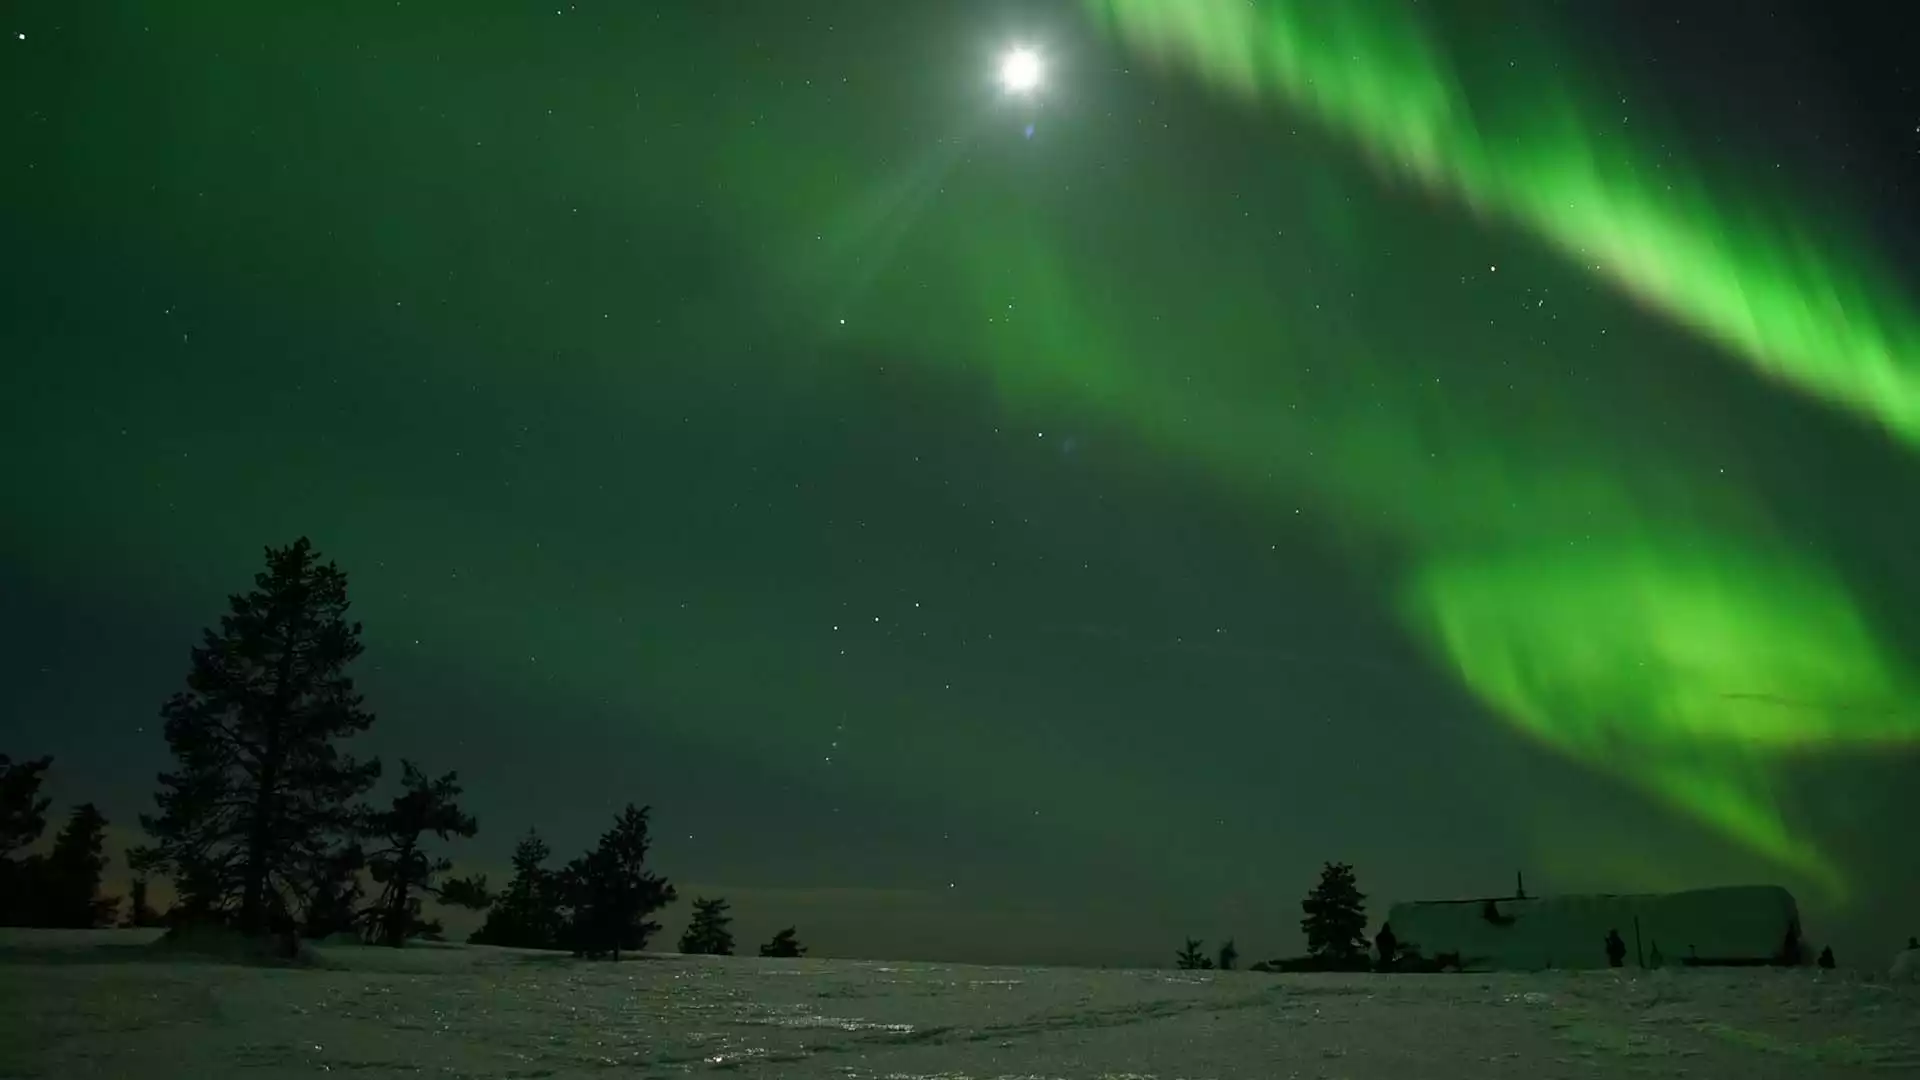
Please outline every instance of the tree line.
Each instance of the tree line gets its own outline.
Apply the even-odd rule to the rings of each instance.
[[[251,590],[229,597],[228,610],[192,650],[185,684],[160,710],[174,767],[159,775],[154,811],[138,818],[150,841],[127,853],[132,877],[122,918],[119,898],[101,895],[106,819],[92,803],[76,806],[46,855],[24,853],[44,836],[49,801],[39,794],[51,758],[17,762],[0,753],[0,924],[70,928],[217,923],[284,943],[345,935],[388,947],[445,934],[441,921],[424,913],[426,901],[487,912],[469,942],[612,958],[643,949],[661,928],[650,916],[678,900],[675,886],[649,868],[651,807],[628,804],[591,848],[555,868],[548,843],[532,829],[515,845],[511,880],[495,891],[483,875],[456,878],[441,846],[477,836],[480,823],[460,805],[464,792],[456,772],[433,776],[413,760],[400,761],[399,793],[377,809],[366,798],[384,772],[378,759],[359,760],[347,745],[375,722],[347,669],[362,654],[361,625],[348,619],[347,575],[303,538],[284,548],[270,548]],[[1259,970],[1354,970],[1368,967],[1364,902],[1350,865],[1329,863],[1303,905],[1308,956],[1252,965]],[[735,948],[727,899],[699,897],[678,948],[686,954],[732,955]],[[1175,959],[1180,969],[1233,969],[1239,954],[1231,939],[1210,954],[1190,938]],[[795,928],[788,926],[758,948],[763,957],[803,957]],[[148,881],[157,875],[172,880],[177,900],[163,915],[148,905]],[[1384,928],[1383,963],[1392,967],[1391,928]]]
[[[478,820],[459,805],[464,792],[455,771],[433,776],[414,761],[402,760],[398,794],[380,808],[366,799],[384,772],[378,759],[359,760],[346,745],[375,722],[346,668],[362,654],[361,625],[348,619],[347,575],[303,538],[284,548],[270,548],[252,589],[229,597],[228,610],[192,650],[186,683],[160,710],[174,767],[159,775],[154,811],[138,819],[150,841],[127,853],[131,880],[124,926],[221,924],[294,950],[299,939],[350,934],[369,943],[399,946],[411,939],[443,937],[442,923],[424,914],[425,901],[488,912],[475,943],[567,950],[581,957],[613,959],[644,948],[661,927],[648,916],[678,900],[673,884],[648,868],[650,806],[627,804],[594,846],[555,870],[547,867],[551,848],[532,831],[515,848],[513,878],[496,893],[483,875],[458,877],[439,846],[478,835]],[[39,795],[51,758],[14,762],[0,754],[0,924],[78,928],[113,925],[120,900],[101,895],[106,819],[92,803],[76,807],[47,855],[25,853],[44,836],[49,800]],[[681,951],[725,955],[734,949],[725,899],[699,898]],[[147,906],[148,880],[157,875],[171,880],[178,898],[164,915]],[[806,952],[790,926],[759,949],[762,956],[798,957]]]
[[[0,926],[37,926],[57,928],[91,928],[113,924],[121,900],[101,894],[101,878],[108,860],[103,853],[107,820],[93,803],[76,805],[46,855],[25,853],[44,836],[50,800],[40,796],[40,788],[52,761],[48,757],[17,762],[0,752]],[[132,897],[129,924],[152,915],[142,892]]]
[[[356,758],[348,744],[375,722],[347,669],[363,653],[361,624],[348,619],[347,575],[303,539],[265,551],[266,566],[191,651],[186,683],[160,709],[173,766],[159,775],[154,812],[138,816],[149,842],[128,851],[131,878],[126,899],[102,895],[107,819],[92,802],[75,806],[44,854],[30,852],[45,837],[50,800],[40,794],[51,758],[16,761],[0,753],[0,925],[68,928],[220,924],[294,950],[299,939],[347,935],[388,947],[444,935],[443,924],[425,913],[426,902],[487,912],[471,943],[567,951],[588,959],[643,950],[662,927],[650,917],[679,899],[674,885],[649,867],[651,807],[628,803],[591,848],[555,868],[548,843],[532,829],[516,845],[508,884],[494,891],[483,875],[456,877],[443,846],[477,836],[480,823],[460,805],[464,792],[456,772],[433,775],[413,760],[400,761],[399,791],[380,807],[367,798],[384,773],[380,760]],[[1306,956],[1255,963],[1255,971],[1439,970],[1458,957],[1420,957],[1383,924],[1369,956],[1365,902],[1350,864],[1328,862],[1302,904]],[[726,898],[699,896],[678,949],[687,954],[732,955],[735,945]],[[1240,957],[1231,939],[1211,953],[1189,938],[1174,959],[1179,968],[1232,970]],[[795,928],[788,926],[758,948],[762,957],[803,957]],[[148,904],[149,879],[169,878],[177,899],[164,915]]]
[[[1383,924],[1372,945],[1378,959],[1371,955],[1365,933],[1368,922],[1365,905],[1366,896],[1360,890],[1351,864],[1328,862],[1323,865],[1320,876],[1301,903],[1303,917],[1299,923],[1308,948],[1305,955],[1255,963],[1250,970],[1285,972],[1312,971],[1380,971],[1385,972],[1436,971],[1460,964],[1458,956],[1423,957],[1416,948],[1399,943],[1390,924]],[[1176,957],[1176,967],[1185,970],[1232,970],[1239,954],[1231,938],[1213,955],[1207,954],[1200,939],[1188,938]]]

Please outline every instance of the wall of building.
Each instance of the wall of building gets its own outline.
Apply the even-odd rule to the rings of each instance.
[[[1788,891],[1771,885],[1709,889],[1667,894],[1583,895],[1485,901],[1410,902],[1393,905],[1388,918],[1401,945],[1416,947],[1427,957],[1457,952],[1466,968],[1502,970],[1578,969],[1608,967],[1605,942],[1609,930],[1617,929],[1627,944],[1626,966],[1653,966],[1658,960],[1677,965],[1683,957],[1767,959],[1779,953],[1789,927],[1798,923],[1797,905]],[[1497,919],[1487,917],[1490,903]]]

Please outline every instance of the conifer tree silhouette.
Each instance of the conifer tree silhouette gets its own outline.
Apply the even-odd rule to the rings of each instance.
[[[1364,936],[1367,923],[1364,904],[1365,896],[1358,889],[1354,872],[1349,864],[1327,862],[1323,867],[1319,881],[1302,903],[1303,917],[1301,924],[1311,958],[1331,966],[1348,967],[1365,963],[1368,946]]]
[[[119,900],[99,895],[102,873],[108,861],[103,852],[107,820],[91,802],[77,806],[55,841],[52,851],[40,865],[35,884],[39,911],[35,924],[46,927],[81,929],[111,926]]]
[[[530,830],[516,845],[512,861],[514,875],[489,911],[485,924],[469,938],[471,943],[523,948],[550,949],[558,945],[563,919],[561,911],[560,876],[544,865],[551,855],[551,849],[535,831]]]
[[[162,925],[162,916],[149,905],[149,882],[143,877],[134,877],[129,884],[129,909],[121,925],[126,928],[148,928]]]
[[[250,592],[233,595],[217,629],[207,630],[193,652],[186,687],[163,706],[166,740],[177,762],[174,771],[161,774],[156,813],[140,818],[153,843],[135,853],[140,870],[169,873],[189,915],[229,918],[246,933],[293,929],[293,910],[312,898],[312,873],[360,831],[366,809],[358,802],[379,775],[379,761],[360,762],[340,749],[338,742],[365,731],[373,721],[345,668],[361,653],[360,625],[348,621],[347,577],[334,563],[322,563],[305,537],[284,548],[271,548]]]
[[[694,911],[688,926],[680,939],[679,950],[682,954],[731,956],[734,950],[734,940],[729,927],[732,920],[728,912],[728,902],[723,898],[695,898]]]
[[[567,943],[577,955],[593,959],[608,956],[617,962],[622,951],[639,951],[661,926],[645,917],[678,898],[673,886],[665,879],[646,871],[645,859],[650,846],[648,831],[650,808],[629,804],[594,850],[572,861],[561,874],[562,894],[570,914],[566,933]]]
[[[52,761],[50,757],[15,762],[6,754],[0,752],[0,858],[8,857],[39,839],[46,827],[45,814],[51,800],[39,795],[45,774]]]
[[[807,949],[797,941],[795,926],[789,926],[775,934],[773,938],[759,947],[759,956],[767,958],[795,958],[804,957]]]
[[[457,804],[462,791],[454,771],[431,781],[414,762],[402,759],[402,793],[394,798],[389,809],[372,816],[369,831],[383,844],[368,854],[368,867],[375,882],[385,886],[377,900],[367,911],[367,939],[372,942],[398,948],[410,937],[437,930],[437,923],[424,922],[421,916],[422,894],[458,906],[482,909],[490,903],[483,877],[437,880],[453,867],[450,858],[429,855],[422,845],[428,833],[443,841],[476,836],[479,823]]]
[[[1195,970],[1210,969],[1213,961],[1207,957],[1203,950],[1203,942],[1199,939],[1187,939],[1183,948],[1176,958],[1177,967],[1182,970]]]
[[[340,934],[361,934],[366,923],[361,904],[364,894],[363,871],[366,867],[366,857],[359,840],[349,840],[309,856],[293,877],[302,890],[298,905],[303,913],[300,929],[302,936],[318,939]]]
[[[8,755],[0,754],[0,926],[19,926],[37,921],[33,909],[42,857],[15,854],[39,839],[45,830],[45,814],[51,800],[40,795],[41,786],[52,759],[46,757],[15,762]]]

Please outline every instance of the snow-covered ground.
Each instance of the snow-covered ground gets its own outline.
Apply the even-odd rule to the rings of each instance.
[[[1524,1078],[1658,1076],[1748,1079],[1920,1075],[1920,989],[1836,972],[1743,971],[1513,975],[1362,976],[976,967],[946,964],[649,956],[615,965],[489,948],[322,949],[328,969],[276,969],[157,957],[148,932],[0,931],[0,1077],[310,1077],[326,1072],[364,1077],[644,1077],[721,1072],[741,1076],[877,1080],[1309,1078]]]

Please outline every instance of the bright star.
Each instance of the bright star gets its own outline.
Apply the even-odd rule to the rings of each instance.
[[[1040,86],[1043,76],[1043,66],[1041,58],[1035,50],[1025,47],[1016,47],[1004,55],[1000,63],[999,76],[1003,89],[1012,94],[1025,95],[1035,92]]]

